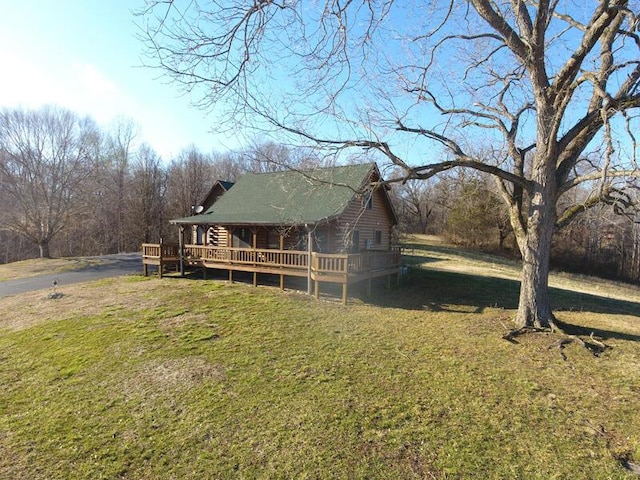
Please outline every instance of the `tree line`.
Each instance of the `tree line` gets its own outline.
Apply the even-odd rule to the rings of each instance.
[[[494,183],[489,176],[464,170],[459,170],[425,181],[414,180],[395,185],[393,197],[402,232],[430,234],[444,237],[451,243],[474,249],[492,252],[519,259],[520,255],[509,220],[509,214],[495,189]],[[553,269],[639,283],[640,279],[640,217],[637,207],[621,211],[614,206],[603,203],[595,207],[582,209],[571,222],[558,229],[552,242],[551,263]],[[580,205],[590,192],[586,188],[573,192],[574,198],[564,201],[573,205]],[[632,202],[637,206],[639,200],[636,193]]]
[[[80,116],[63,108],[49,106],[38,109],[5,109],[0,112],[0,250],[0,264],[34,257],[83,256],[139,251],[141,243],[176,240],[177,232],[168,223],[170,219],[191,215],[195,206],[202,201],[216,180],[234,181],[243,173],[266,171],[281,168],[285,165],[328,165],[332,160],[314,156],[308,151],[291,149],[271,143],[257,143],[241,150],[228,152],[202,152],[195,146],[186,147],[174,158],[164,161],[150,145],[137,141],[135,124],[128,120],[118,120],[108,128],[101,128],[90,118]]]
[[[303,150],[272,143],[257,143],[239,151],[203,153],[193,144],[166,162],[148,145],[137,141],[135,124],[127,120],[120,120],[104,130],[92,120],[61,108],[49,106],[37,110],[5,109],[0,116],[0,231],[0,264],[40,256],[82,256],[138,251],[143,242],[174,241],[178,232],[168,224],[170,219],[191,215],[216,180],[235,181],[244,173],[271,171],[293,166],[306,167],[330,165],[334,160]],[[428,180],[411,180],[393,185],[391,194],[400,223],[398,233],[426,233],[444,236],[453,243],[518,257],[519,253],[507,211],[489,175],[457,169]],[[555,236],[551,261],[556,268],[637,282],[640,277],[640,225],[627,215],[618,215],[611,206],[603,204],[596,208],[586,209]],[[587,199],[589,191],[573,193]],[[580,198],[573,198],[571,204],[580,204]]]

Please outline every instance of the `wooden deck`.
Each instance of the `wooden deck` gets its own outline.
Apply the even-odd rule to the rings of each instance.
[[[342,284],[342,301],[346,303],[348,285],[365,280],[369,280],[368,287],[369,292],[371,279],[384,276],[398,275],[402,258],[399,250],[385,251],[376,251],[354,254],[330,254],[292,250],[262,249],[219,247],[196,245],[185,245],[180,253],[179,244],[142,244],[143,269],[145,276],[148,275],[148,265],[157,265],[160,277],[167,268],[173,267],[181,271],[186,266],[194,266],[229,271],[229,280],[233,281],[233,271],[253,272],[253,283],[257,286],[257,273],[280,275],[280,287],[284,288],[284,276],[306,277],[310,280],[309,287],[313,284],[315,296],[319,296],[320,284],[324,282]]]

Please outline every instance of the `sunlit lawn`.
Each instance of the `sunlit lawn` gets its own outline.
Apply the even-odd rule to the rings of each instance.
[[[598,359],[576,343],[565,347],[566,362],[553,345],[558,337],[550,334],[527,335],[512,344],[500,338],[509,327],[518,292],[516,281],[412,268],[399,287],[390,291],[379,285],[372,299],[355,299],[344,308],[336,297],[319,301],[291,292],[222,282],[129,277],[64,288],[60,299],[50,300],[41,291],[0,300],[0,478],[17,479],[92,478],[510,478],[636,478],[620,465],[624,460],[640,463],[640,304],[557,290],[552,291],[561,321],[590,328],[611,347]]]

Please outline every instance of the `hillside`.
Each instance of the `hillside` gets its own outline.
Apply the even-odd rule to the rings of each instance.
[[[640,460],[640,308],[637,297],[614,298],[613,291],[599,296],[592,285],[581,285],[580,292],[555,287],[551,294],[561,321],[586,328],[610,347],[598,358],[574,342],[559,351],[555,334],[525,335],[515,344],[503,340],[517,301],[518,283],[507,275],[486,276],[487,269],[511,270],[511,266],[443,246],[415,243],[411,268],[398,287],[388,291],[379,285],[373,298],[355,298],[346,308],[331,296],[319,301],[295,292],[216,281],[124,277],[62,288],[63,297],[53,300],[38,292],[0,299],[0,477],[13,479],[88,478],[564,478],[638,478],[631,471]],[[469,267],[455,269],[452,264],[466,261]],[[459,255],[445,269],[447,255]]]

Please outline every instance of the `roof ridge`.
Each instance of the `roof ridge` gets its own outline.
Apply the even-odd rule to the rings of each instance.
[[[250,175],[271,175],[287,173],[299,173],[304,174],[309,172],[313,172],[323,170],[329,170],[342,168],[370,166],[371,167],[377,163],[372,161],[370,162],[366,162],[354,164],[350,164],[329,166],[321,166],[302,169],[293,167],[288,167],[282,170],[275,171],[271,172],[247,172],[241,176]]]

